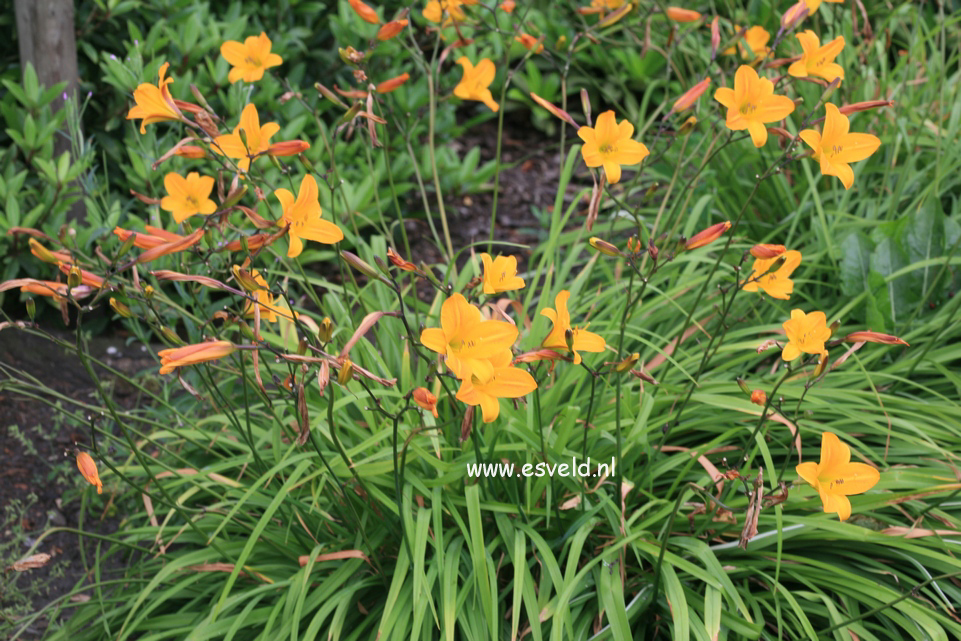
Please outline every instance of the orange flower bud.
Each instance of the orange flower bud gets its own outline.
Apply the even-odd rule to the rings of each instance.
[[[425,410],[430,411],[435,418],[438,418],[438,412],[436,408],[437,399],[435,395],[434,395],[424,387],[418,387],[413,391],[412,396],[413,401],[420,407]]]
[[[839,112],[845,115],[877,108],[890,107],[894,105],[894,101],[888,100],[874,100],[872,101],[865,101],[843,106],[839,108]]]
[[[823,374],[829,362],[828,354],[829,355],[828,349],[821,352],[821,353],[816,367],[811,376],[811,378],[817,378]]]
[[[234,352],[236,348],[230,341],[220,340],[188,345],[176,348],[160,350],[158,354],[161,358],[161,368],[159,373],[163,375],[172,371],[176,368],[221,359]],[[175,334],[164,331],[165,336],[179,339]],[[168,330],[168,327],[161,330]]]
[[[267,150],[267,154],[271,156],[293,156],[307,151],[311,146],[307,141],[300,140],[285,141],[277,142],[270,145]]]
[[[870,331],[853,332],[844,338],[844,342],[871,342],[892,345],[900,345],[909,346],[908,343],[896,336]]]
[[[589,245],[602,254],[613,257],[618,257],[622,255],[620,251],[612,244],[597,237],[591,237],[589,240]]]
[[[186,250],[200,241],[204,233],[204,229],[200,228],[191,234],[178,240],[159,245],[146,251],[137,258],[137,263],[146,263],[168,254],[175,253]]]
[[[667,7],[665,11],[668,18],[676,22],[683,23],[698,21],[701,17],[701,13],[695,11],[676,7]]]
[[[686,242],[685,248],[690,250],[705,246],[715,241],[728,230],[732,225],[728,220],[714,225],[698,233]]]
[[[68,263],[71,261],[70,255],[64,252],[55,252],[50,250],[45,247],[34,238],[29,238],[28,242],[32,255],[44,262],[54,264],[61,262]]]
[[[96,463],[89,453],[81,451],[76,454],[77,465],[80,472],[89,483],[97,487],[98,494],[102,494],[103,485],[99,477]]]
[[[708,77],[697,83],[687,91],[674,103],[671,112],[675,113],[683,111],[693,106],[700,97],[709,87],[712,80]]]
[[[513,362],[514,364],[521,363],[530,363],[544,360],[549,361],[561,360],[564,357],[559,353],[552,349],[544,349],[543,348],[515,356]]]
[[[530,92],[530,96],[537,104],[546,109],[555,116],[560,119],[565,121],[576,129],[580,127],[572,118],[569,113],[557,107],[548,101],[533,92]]]
[[[786,251],[786,246],[775,244],[755,244],[750,250],[750,254],[757,259],[769,259],[778,257]]]
[[[720,42],[719,19],[716,15],[711,23],[711,58],[714,59],[719,48]]]
[[[338,383],[343,386],[347,384],[351,379],[353,375],[353,363],[349,358],[344,360],[338,373]]]
[[[516,5],[514,0],[506,0],[499,5],[501,9],[508,13],[512,13],[515,9]]]
[[[178,147],[174,153],[178,156],[191,159],[204,159],[207,155],[206,150],[202,147],[190,145],[185,145]]]
[[[375,10],[360,0],[349,0],[349,4],[361,19],[372,24],[379,24],[380,20]]]
[[[698,122],[697,117],[693,116],[688,117],[678,130],[679,135],[685,135],[691,132],[696,126]]]
[[[759,389],[754,389],[751,393],[750,399],[752,403],[764,407],[767,403],[767,395],[763,390]]]
[[[133,315],[133,313],[128,306],[123,303],[112,297],[108,301],[111,308],[119,315],[124,318],[131,318]]]
[[[376,38],[381,41],[385,41],[393,38],[400,34],[409,23],[409,20],[394,20],[383,25],[377,33]]]
[[[405,73],[380,83],[376,87],[377,93],[388,93],[395,90],[404,84],[409,79],[410,75],[405,72]]]
[[[387,256],[391,263],[402,270],[410,272],[417,272],[419,271],[415,264],[400,257],[392,248],[388,248],[387,252]]]
[[[535,54],[543,53],[544,46],[541,40],[530,34],[522,33],[514,39],[529,51],[533,50]]]
[[[800,0],[798,3],[792,6],[782,15],[780,23],[781,27],[784,31],[789,31],[806,17],[809,13],[805,0]]]

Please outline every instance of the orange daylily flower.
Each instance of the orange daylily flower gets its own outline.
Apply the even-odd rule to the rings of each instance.
[[[741,65],[736,72],[734,88],[721,87],[716,90],[714,96],[717,101],[727,108],[726,126],[733,131],[748,130],[755,147],[761,147],[766,143],[768,135],[765,123],[774,122],[784,119],[794,111],[794,102],[786,96],[773,94],[774,86],[771,80],[759,77],[756,71],[748,65]]]
[[[808,461],[795,466],[798,475],[818,491],[825,513],[837,513],[841,521],[847,520],[851,514],[851,505],[848,496],[867,492],[880,481],[880,472],[869,464],[850,462],[851,455],[850,448],[831,432],[823,432],[822,437],[819,463]]]
[[[503,10],[508,13],[512,13],[516,7],[515,0],[505,0],[498,6]]]
[[[78,468],[84,479],[97,488],[97,493],[102,495],[103,487],[102,480],[100,480],[96,463],[89,453],[82,451],[78,451],[76,455],[76,460]]]
[[[555,350],[564,353],[571,353],[575,365],[582,363],[579,351],[594,352],[602,352],[606,347],[606,343],[602,337],[592,332],[587,331],[586,327],[580,328],[572,327],[567,304],[570,297],[570,291],[562,290],[555,298],[555,309],[546,308],[540,313],[552,321],[552,330],[542,343],[542,347]]]
[[[428,0],[426,8],[422,12],[424,18],[431,22],[437,23],[444,22],[444,24],[463,21],[466,17],[462,6],[475,5],[479,0]]]
[[[747,59],[752,56],[764,58],[770,53],[770,49],[767,45],[771,37],[769,32],[760,25],[748,28],[743,35],[736,47],[733,46],[725,50],[724,55],[733,54],[739,51],[742,58]],[[734,30],[738,32],[741,28],[735,25]]]
[[[281,65],[283,61],[279,55],[271,52],[272,42],[263,31],[259,36],[248,36],[243,43],[236,41],[228,41],[223,43],[220,48],[221,54],[232,66],[227,78],[230,83],[235,83],[241,80],[248,83],[257,82],[263,78],[265,71],[269,68]]]
[[[252,157],[267,152],[270,146],[270,138],[280,130],[280,125],[274,122],[269,122],[261,126],[259,116],[256,107],[250,102],[243,109],[239,123],[230,134],[226,134],[216,137],[213,149],[216,153],[235,159],[240,170],[245,172],[249,170]],[[241,130],[244,134],[244,139],[240,135]]]
[[[481,256],[484,268],[483,283],[483,292],[488,295],[520,289],[525,286],[525,281],[517,275],[517,260],[515,256],[498,256],[492,259],[490,255],[482,252]]]
[[[412,399],[418,406],[427,411],[431,412],[434,418],[440,418],[436,406],[438,398],[424,387],[417,387],[412,393]]]
[[[296,200],[290,191],[282,188],[275,190],[274,194],[280,202],[283,210],[283,218],[289,225],[289,240],[288,257],[298,257],[302,251],[304,239],[327,244],[334,244],[344,239],[343,233],[337,225],[321,218],[322,212],[318,197],[318,189],[315,178],[310,174],[306,174],[302,180]]]
[[[665,12],[668,18],[676,22],[683,23],[698,21],[702,16],[699,12],[687,9],[670,6],[666,8]]]
[[[362,20],[372,24],[380,24],[380,19],[375,10],[365,3],[360,0],[349,0],[349,5]]]
[[[798,251],[790,250],[777,257],[769,258],[755,258],[751,273],[747,280],[742,282],[742,290],[755,293],[759,288],[773,298],[787,300],[793,292],[793,281],[789,279],[793,272],[801,264],[802,256]],[[781,267],[774,271],[768,271],[779,262]]]
[[[831,330],[827,325],[825,312],[817,311],[807,314],[799,309],[794,309],[791,313],[791,319],[782,324],[788,342],[782,350],[782,358],[786,361],[793,361],[803,353],[822,355],[825,351],[824,343],[831,337]]]
[[[376,36],[379,41],[385,41],[393,38],[400,34],[409,23],[409,21],[405,19],[391,21],[385,24],[380,28]]]
[[[580,151],[587,167],[603,167],[607,181],[611,184],[619,182],[621,175],[621,165],[633,165],[641,163],[650,153],[644,144],[633,140],[634,126],[626,120],[617,124],[614,111],[608,110],[598,116],[594,127],[582,126],[576,132],[584,143]]]
[[[162,350],[157,353],[161,358],[161,367],[159,374],[163,375],[172,371],[176,368],[221,359],[233,353],[237,348],[229,341],[217,340],[183,346],[176,348]]]
[[[800,59],[790,65],[787,71],[789,75],[796,77],[818,76],[830,83],[837,79],[844,79],[844,71],[834,60],[840,53],[844,46],[845,41],[843,36],[839,36],[823,46],[820,45],[820,38],[810,29],[796,35],[802,47],[803,53]]]
[[[147,83],[141,83],[134,91],[133,96],[136,103],[128,112],[126,119],[141,118],[140,134],[146,134],[146,125],[161,121],[172,120],[182,121],[184,118],[177,102],[173,99],[168,86],[173,82],[173,78],[164,78],[170,63],[163,63],[158,72],[159,81],[157,86]]]
[[[880,147],[881,141],[878,137],[867,133],[849,133],[849,118],[843,115],[835,105],[828,103],[824,106],[827,113],[821,134],[812,129],[801,130],[799,137],[814,150],[813,159],[820,161],[821,174],[837,176],[847,190],[854,184],[854,174],[848,163],[866,159]]]
[[[209,215],[217,212],[217,206],[209,197],[215,182],[215,178],[208,176],[202,176],[197,172],[189,172],[186,178],[174,172],[169,172],[164,179],[164,185],[168,195],[162,199],[160,205],[163,210],[171,212],[175,221],[179,224],[188,218],[195,215]]]
[[[713,242],[731,228],[732,224],[728,221],[724,221],[713,225],[692,236],[685,244],[685,249],[690,250],[699,248],[707,245]]]
[[[457,399],[471,406],[481,405],[483,423],[491,423],[498,418],[500,407],[498,398],[519,398],[528,394],[538,387],[532,375],[525,370],[510,366],[511,358],[509,350],[498,354],[491,358],[492,374],[486,381],[474,376],[463,380],[460,388],[456,394]]]
[[[441,306],[441,328],[425,328],[420,335],[421,343],[429,349],[445,356],[447,366],[455,376],[463,380],[475,376],[481,381],[489,381],[493,373],[492,358],[505,354],[510,362],[510,349],[518,335],[518,329],[509,322],[494,320],[483,320],[479,309],[470,304],[462,294],[454,293]]]
[[[463,68],[463,77],[453,92],[455,96],[463,100],[474,100],[482,102],[495,112],[499,111],[499,105],[494,99],[489,87],[495,78],[496,70],[494,63],[488,58],[481,59],[475,67],[465,55],[456,60]]]

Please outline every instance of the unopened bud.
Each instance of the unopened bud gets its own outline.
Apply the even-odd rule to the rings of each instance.
[[[297,354],[302,355],[306,354],[308,344],[306,339],[299,339],[297,350]]]
[[[612,244],[597,237],[591,237],[589,240],[589,245],[602,254],[613,257],[621,257],[622,253]]]
[[[689,240],[685,243],[685,248],[689,250],[699,248],[707,245],[715,241],[728,230],[732,225],[728,220],[714,225],[696,234]]]
[[[351,266],[372,279],[376,279],[389,285],[390,283],[371,266],[356,255],[348,251],[344,250],[341,253],[342,258]]]
[[[783,245],[771,244],[755,244],[750,250],[750,255],[757,259],[770,259],[778,257],[786,251],[786,247]]]
[[[331,341],[334,325],[329,317],[324,317],[324,318],[319,325],[318,334],[317,333],[318,339],[324,346]]]
[[[147,300],[148,300],[152,299],[155,293],[155,289],[150,285],[147,285],[144,289],[144,295]]]
[[[828,351],[824,350],[820,355],[817,365],[811,376],[812,378],[816,378],[820,377],[825,370],[829,361],[828,355]]]
[[[353,363],[349,358],[344,360],[338,373],[338,383],[343,386],[347,384],[351,380],[353,373]]]
[[[409,23],[409,20],[394,20],[383,25],[377,33],[376,38],[380,41],[385,41],[393,38],[400,34]]]
[[[840,320],[835,320],[829,327],[830,330],[832,335],[836,332],[839,328],[841,324]]]
[[[347,104],[340,100],[340,98],[332,91],[321,83],[317,82],[314,87],[324,98],[345,109],[348,108]]]
[[[36,313],[36,307],[35,302],[33,298],[27,298],[25,302],[26,311],[29,319],[34,320]]]
[[[235,206],[245,196],[248,190],[247,185],[241,185],[229,191],[220,209],[225,209]]]
[[[710,87],[711,81],[710,77],[707,77],[702,80],[693,86],[678,98],[674,103],[672,109],[672,113],[677,113],[685,110],[693,106],[705,91]]]
[[[436,407],[437,397],[424,387],[417,387],[412,393],[412,400],[420,407],[425,410],[430,411],[435,418],[438,418],[438,413]]]
[[[843,339],[846,342],[869,342],[893,345],[899,345],[910,346],[907,342],[900,338],[895,336],[871,331],[862,331],[851,333]]]
[[[374,9],[360,0],[349,0],[350,6],[361,19],[372,24],[379,24],[380,20],[379,17]]]
[[[639,359],[639,353],[635,352],[623,360],[612,364],[614,371],[621,373],[628,371],[636,364]]]
[[[752,392],[744,379],[738,378],[736,380],[737,384],[741,391],[746,394],[750,395]]]
[[[266,153],[272,157],[285,156],[292,156],[300,154],[310,149],[310,145],[307,141],[299,140],[291,140],[289,141],[283,141],[271,144]]]
[[[651,257],[655,264],[656,263],[659,255],[659,251],[657,247],[653,244],[653,240],[649,238],[648,247],[648,253]]]
[[[115,298],[111,297],[109,300],[109,304],[112,309],[119,315],[124,318],[129,318],[133,317],[133,314],[129,307]]]
[[[696,126],[698,122],[697,117],[693,116],[688,117],[678,130],[679,135],[686,135],[693,131]]]
[[[252,293],[264,288],[257,283],[250,271],[238,265],[233,265],[232,270],[236,282],[248,293]]]
[[[67,281],[68,287],[72,288],[77,287],[82,283],[82,275],[81,271],[78,267],[74,266],[70,270],[68,274]]]
[[[160,331],[167,340],[172,343],[176,345],[184,345],[184,342],[174,330],[167,326],[162,326]]]
[[[238,325],[242,335],[248,340],[257,340],[256,334],[250,326],[245,323],[241,321]]]
[[[569,328],[565,330],[565,342],[567,346],[569,351],[573,352],[574,336],[572,329]]]
[[[676,22],[683,23],[698,21],[702,16],[699,12],[687,9],[676,7],[666,7],[665,12],[668,18]]]
[[[419,272],[418,268],[411,262],[400,257],[392,248],[388,248],[387,252],[387,256],[391,263],[402,270],[412,272]]]
[[[716,57],[720,42],[719,19],[716,15],[711,22],[711,58],[712,60]]]
[[[382,94],[391,92],[397,89],[405,83],[410,77],[409,73],[406,72],[397,76],[377,84],[375,88],[376,92]]]
[[[44,262],[55,264],[61,261],[49,250],[45,247],[34,238],[29,238],[28,241],[32,254]]]

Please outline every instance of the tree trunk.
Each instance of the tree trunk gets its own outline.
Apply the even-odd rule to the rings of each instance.
[[[76,98],[78,84],[78,69],[73,0],[14,0],[21,69],[25,69],[27,62],[33,63],[41,85],[48,87],[66,81],[65,95]],[[59,157],[64,151],[71,151],[71,143],[67,135],[57,135],[54,142],[55,157]],[[68,214],[71,220],[81,219],[86,215],[82,200],[75,203]],[[51,105],[54,111],[62,108],[64,100],[59,95]]]

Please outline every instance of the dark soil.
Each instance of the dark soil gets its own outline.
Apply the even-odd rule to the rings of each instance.
[[[81,529],[81,500],[85,493],[88,509],[82,523],[82,531],[105,534],[115,531],[118,521],[107,487],[99,498],[94,487],[86,482],[77,469],[75,454],[77,446],[89,450],[91,430],[83,423],[85,413],[78,403],[100,405],[95,386],[77,357],[45,338],[10,326],[0,332],[0,507],[0,565],[4,572],[0,585],[0,638],[12,624],[14,632],[26,625],[22,639],[39,639],[48,625],[47,613],[27,625],[25,617],[58,600],[88,578],[83,559],[89,568],[96,555],[96,540],[56,528]],[[97,338],[91,341],[89,353],[115,369],[132,374],[155,364],[152,356],[136,346],[126,347],[121,339]],[[116,403],[123,408],[135,408],[140,400],[136,388],[113,381],[107,382]],[[19,572],[9,569],[13,563],[38,552],[53,556],[45,567]],[[50,388],[45,392],[39,383]]]

